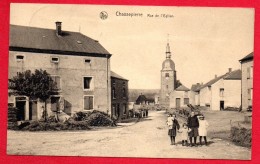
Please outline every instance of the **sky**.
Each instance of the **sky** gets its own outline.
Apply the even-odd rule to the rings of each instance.
[[[111,70],[129,80],[129,89],[160,89],[160,72],[162,68],[162,63],[165,59],[166,44],[169,42],[176,71],[177,71],[177,79],[181,81],[186,87],[190,88],[192,84],[206,82],[212,79],[217,75],[219,76],[227,72],[229,68],[236,69],[240,69],[240,64],[238,60],[242,58],[253,51],[254,31],[254,9],[250,8],[179,7],[135,6],[86,5],[73,5],[69,4],[65,5],[49,4],[24,4],[12,3],[10,11],[10,24],[44,28],[55,29],[55,21],[62,21],[62,30],[79,32],[96,40],[107,50],[112,54],[111,61]],[[118,16],[119,11],[121,13],[131,13],[142,14],[142,16]],[[108,15],[107,19],[100,19],[100,12],[105,11]],[[163,17],[163,13],[169,17]],[[148,14],[154,16],[149,18]]]

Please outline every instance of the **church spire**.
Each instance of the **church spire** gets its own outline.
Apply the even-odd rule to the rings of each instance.
[[[171,58],[171,54],[169,42],[168,41],[166,48],[166,59],[170,59]]]

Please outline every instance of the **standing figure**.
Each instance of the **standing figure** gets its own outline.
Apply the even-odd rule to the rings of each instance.
[[[176,118],[176,115],[172,114],[174,115],[170,114],[167,120],[168,130],[169,128],[168,133],[169,137],[170,135],[171,145],[175,145],[175,138],[177,134],[177,129],[178,131],[180,127],[178,122]]]
[[[207,147],[207,136],[206,138],[207,134],[207,129],[209,125],[207,121],[207,119],[206,121],[203,115],[199,116],[198,115],[199,121],[199,130],[198,128],[199,136],[200,146],[202,146],[202,136],[204,139],[205,144]]]
[[[188,146],[188,131],[189,133],[188,128],[186,123],[183,123],[182,128],[178,131],[181,133],[182,145],[183,146]]]
[[[199,134],[198,135],[199,122],[197,117],[194,112],[191,112],[189,118],[188,116],[187,124],[190,132],[189,133],[190,144],[191,148],[193,146],[197,146],[196,141],[197,143],[197,137]],[[192,142],[192,138],[194,138],[194,145]]]

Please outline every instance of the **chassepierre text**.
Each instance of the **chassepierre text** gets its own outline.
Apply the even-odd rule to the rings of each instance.
[[[143,13],[133,13],[123,12],[117,11],[116,14],[116,16],[122,16],[135,17],[143,17]]]

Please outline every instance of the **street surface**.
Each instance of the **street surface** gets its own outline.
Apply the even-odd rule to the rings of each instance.
[[[251,158],[251,153],[250,149],[234,145],[233,143],[224,140],[218,139],[213,136],[209,136],[208,139],[210,143],[209,146],[195,147],[182,147],[179,133],[176,139],[177,146],[170,145],[170,140],[168,136],[168,130],[166,124],[166,115],[164,111],[150,111],[148,118],[145,118],[139,122],[135,123],[120,124],[121,126],[113,128],[103,129],[96,129],[88,131],[66,132],[67,131],[59,132],[32,132],[12,131],[8,131],[7,153],[17,155],[42,155],[65,156],[95,156],[118,157],[143,157],[166,158],[196,158],[219,159],[242,159],[247,160]],[[177,118],[181,125],[182,123],[181,118]]]

